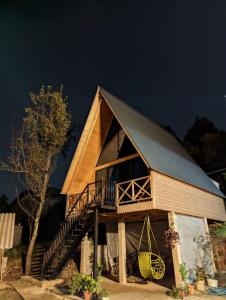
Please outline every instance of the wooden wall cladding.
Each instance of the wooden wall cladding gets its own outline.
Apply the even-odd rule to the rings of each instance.
[[[224,203],[223,199],[217,196],[197,188],[184,183],[177,180],[161,174],[151,170],[152,184],[152,192],[153,206],[155,209],[159,209],[167,211],[172,211],[183,214],[188,215],[200,217],[206,217],[210,219],[222,221],[226,221],[226,215]]]

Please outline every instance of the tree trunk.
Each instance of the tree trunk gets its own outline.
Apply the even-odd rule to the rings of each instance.
[[[29,275],[30,274],[31,264],[32,255],[34,247],[38,233],[39,225],[42,212],[44,206],[46,193],[50,176],[49,172],[51,163],[51,157],[50,155],[47,159],[46,170],[45,177],[44,175],[43,185],[40,197],[40,202],[35,218],[32,234],[31,239],[29,244],[27,253],[26,257],[25,270],[25,275]]]
[[[32,236],[29,244],[27,253],[26,257],[25,274],[25,275],[29,275],[30,274],[31,264],[32,255],[35,243],[38,233],[39,223],[42,211],[44,205],[44,201],[41,201],[36,215],[34,224],[33,229]]]

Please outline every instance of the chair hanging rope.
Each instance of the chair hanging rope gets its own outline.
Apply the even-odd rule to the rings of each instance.
[[[148,278],[161,279],[164,277],[165,271],[165,264],[161,257],[160,257],[158,248],[154,234],[151,227],[149,216],[146,216],[144,222],[140,238],[138,249],[138,261],[140,272],[143,278]],[[147,234],[148,252],[140,251],[141,245],[143,238],[145,226],[146,226]],[[151,232],[156,248],[158,252],[158,255],[152,252],[152,248],[150,232]]]

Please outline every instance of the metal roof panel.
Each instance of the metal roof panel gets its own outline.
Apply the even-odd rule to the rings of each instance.
[[[100,91],[102,95],[121,125],[144,159],[147,165],[152,169],[169,176],[207,191],[217,195],[221,197],[225,197],[223,193],[215,186],[211,180],[186,151],[182,145],[169,133],[158,125],[147,118],[140,113],[129,106],[119,99],[100,87]]]
[[[7,213],[3,214],[0,214],[0,249],[9,249],[13,247],[14,228],[15,224],[15,213]]]

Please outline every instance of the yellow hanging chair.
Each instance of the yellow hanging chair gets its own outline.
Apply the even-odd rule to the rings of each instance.
[[[145,217],[145,218],[142,230],[138,248],[138,259],[139,269],[141,274],[143,278],[147,279],[148,278],[158,279],[158,280],[163,278],[165,273],[165,264],[161,257],[160,258],[158,247],[151,226],[149,216]],[[140,251],[142,241],[144,232],[145,225],[146,226],[147,232],[148,252]],[[151,242],[150,231],[151,233],[158,252],[158,255],[152,252],[152,247]]]

